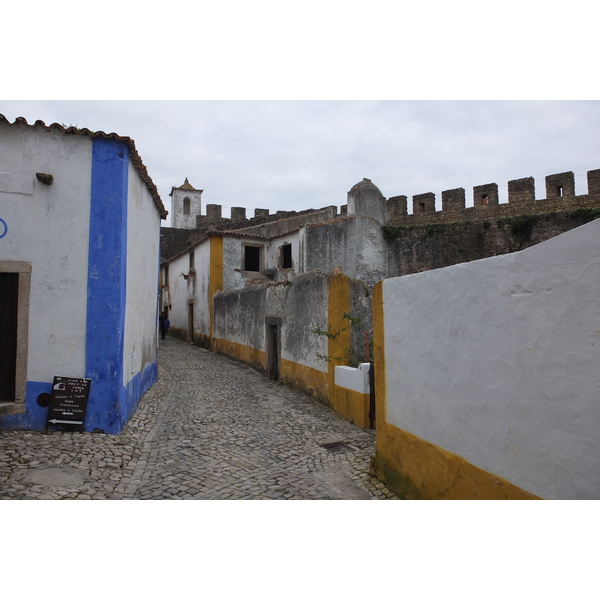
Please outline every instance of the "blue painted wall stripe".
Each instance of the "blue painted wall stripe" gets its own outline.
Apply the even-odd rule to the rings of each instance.
[[[126,298],[127,234],[127,202],[129,157],[127,145],[117,140],[94,138],[92,156],[92,174],[90,223],[86,349],[86,376],[92,379],[85,429],[91,431],[97,428],[109,433],[117,433],[122,429],[120,400],[123,394],[123,365]]]

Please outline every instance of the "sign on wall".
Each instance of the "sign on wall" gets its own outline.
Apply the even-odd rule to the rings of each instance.
[[[47,420],[47,424],[62,425],[77,425],[83,428],[84,421],[89,397],[91,379],[55,376],[54,378],[50,403]]]

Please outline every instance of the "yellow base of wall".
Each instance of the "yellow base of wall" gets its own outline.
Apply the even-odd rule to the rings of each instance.
[[[322,402],[329,405],[328,394],[328,373],[296,363],[281,359],[279,367],[279,380],[295,388],[313,395]],[[239,343],[217,338],[213,338],[213,351],[214,351],[245,363],[259,371],[265,374],[267,357],[265,352]]]
[[[280,380],[285,383],[297,389],[308,393],[320,400],[324,404],[329,405],[328,388],[328,373],[297,363],[281,359],[280,363]]]
[[[392,425],[385,423],[379,425],[377,431],[376,452],[372,467],[373,473],[401,498],[410,499],[500,500],[508,499],[521,500],[540,498],[506,481],[471,464],[461,457],[421,439]]]
[[[370,427],[369,413],[370,405],[370,394],[362,394],[358,392],[337,386],[334,387],[330,405],[333,410],[342,416],[360,427],[367,429]]]
[[[224,339],[213,338],[212,350],[214,351],[245,363],[261,372],[265,372],[266,368],[266,352]]]

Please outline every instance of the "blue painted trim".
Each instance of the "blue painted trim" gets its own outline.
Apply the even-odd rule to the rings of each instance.
[[[0,219],[0,229],[2,229],[2,231],[0,234],[0,239],[2,239],[8,232],[8,226],[5,221],[1,218]]]
[[[92,380],[85,426],[86,431],[97,429],[110,433],[118,433],[124,424],[119,416],[123,385],[123,367],[126,297],[127,255],[127,206],[129,153],[125,143],[112,139],[94,138],[92,154],[92,177],[89,240],[88,291],[86,343],[86,376]]]

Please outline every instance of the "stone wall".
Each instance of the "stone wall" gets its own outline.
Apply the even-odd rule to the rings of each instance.
[[[482,221],[444,222],[413,226],[387,227],[389,262],[389,273],[391,277],[430,270],[521,250],[539,243],[600,217],[600,207],[593,207],[564,212],[533,214],[507,217]]]
[[[435,198],[433,193],[413,195],[413,215],[407,214],[407,196],[394,196],[387,201],[390,223],[384,229],[388,242],[388,276],[394,277],[521,250],[568,231],[600,216],[600,170],[588,171],[588,194],[575,196],[574,174],[569,172],[546,176],[546,199],[535,199],[534,178],[525,178],[508,182],[509,202],[500,204],[498,200],[498,186],[494,183],[473,187],[473,207],[466,208],[464,188],[442,191],[442,211],[435,211]]]
[[[365,357],[365,342],[364,329],[371,331],[371,288],[341,273],[327,274],[316,271],[300,275],[291,283],[253,285],[242,289],[219,292],[214,297],[214,350],[246,363],[258,370],[268,374],[273,348],[269,348],[269,328],[276,327],[279,341],[277,379],[311,394],[324,403],[334,408],[334,366],[363,362]],[[348,315],[361,320],[353,323],[343,315]]]
[[[435,195],[431,192],[413,196],[413,214],[408,214],[407,196],[396,196],[388,198],[387,205],[391,223],[397,226],[410,226],[469,221],[483,221],[518,216],[570,211],[580,208],[600,206],[600,169],[587,172],[588,194],[575,196],[574,174],[570,172],[550,175],[545,178],[546,186],[546,199],[536,199],[533,177],[508,181],[508,203],[498,204],[498,185],[494,183],[473,187],[473,207],[465,207],[465,190],[461,188],[442,191],[442,211],[435,211]]]
[[[201,215],[197,217],[197,229],[208,230],[235,230],[298,216],[305,215],[329,209],[333,210],[331,218],[337,217],[337,208],[333,206],[317,209],[310,209],[302,211],[278,211],[271,215],[269,209],[255,209],[253,217],[248,218],[246,215],[246,208],[242,207],[231,207],[231,218],[222,217],[222,206],[214,204],[206,204],[206,215]]]

